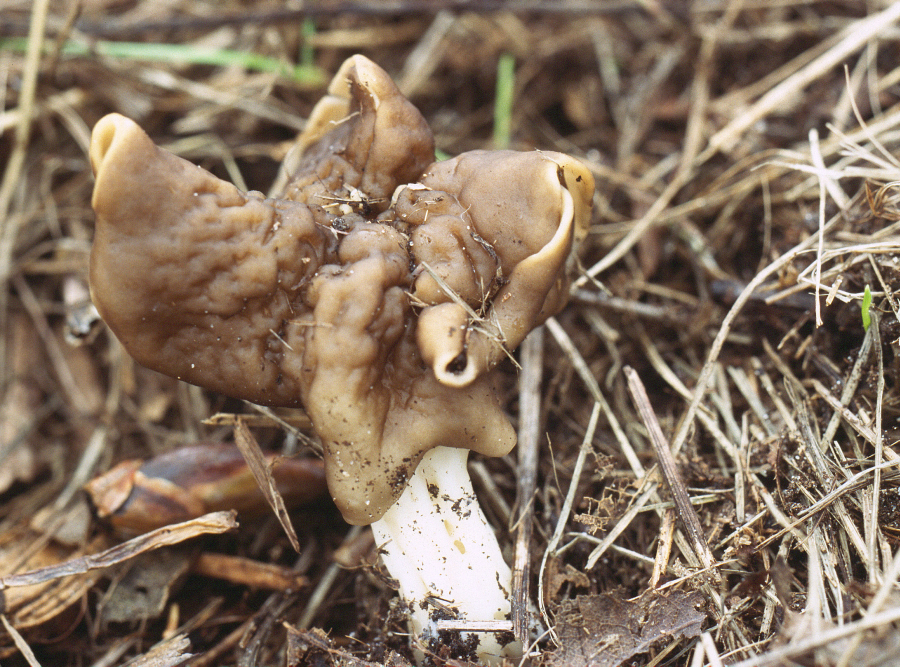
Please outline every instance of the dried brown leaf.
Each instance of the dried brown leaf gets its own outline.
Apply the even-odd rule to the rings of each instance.
[[[243,519],[268,513],[269,505],[240,450],[232,444],[211,442],[177,448],[147,460],[126,460],[86,484],[85,488],[100,517],[106,519],[121,534],[130,536],[197,517],[208,512],[235,509]],[[323,463],[320,459],[302,458],[285,459],[268,452],[263,461],[287,507],[294,507],[314,500],[327,494]]]
[[[30,585],[8,589],[0,592],[0,610],[19,631],[24,631],[44,624],[59,616],[76,604],[98,579],[101,573],[94,571],[54,580],[47,580]],[[0,572],[11,572],[19,570],[33,570],[57,565],[70,559],[76,554],[98,550],[107,545],[103,537],[98,538],[80,548],[74,549],[55,540],[47,540],[24,525],[3,532],[0,536]],[[0,647],[6,644],[6,638],[0,632]]]
[[[549,657],[547,664],[553,667],[616,667],[632,656],[645,652],[659,641],[691,638],[699,635],[705,614],[698,610],[705,598],[699,593],[675,591],[663,594],[649,590],[634,601],[624,600],[612,594],[582,596],[562,602],[558,617],[557,633],[562,646]]]
[[[142,554],[165,546],[169,546],[203,534],[219,534],[237,528],[234,512],[214,512],[184,523],[168,526],[135,538],[99,553],[84,556],[24,573],[0,577],[0,593],[9,588],[31,585],[111,566]]]
[[[563,564],[560,558],[556,557],[548,558],[546,573],[545,596],[548,601],[556,598],[559,591],[566,583],[570,583],[573,587],[590,588],[590,579],[586,573],[577,569],[568,563]]]
[[[158,643],[145,654],[126,663],[125,667],[174,667],[183,663],[194,655],[184,651],[191,645],[189,640],[184,634],[179,634]]]
[[[126,622],[136,622],[157,618],[163,613],[173,589],[177,587],[186,575],[191,565],[192,554],[180,549],[168,549],[144,554],[132,562],[122,578],[117,581],[109,598],[102,608],[102,619],[105,623]]]
[[[258,444],[247,426],[239,417],[235,422],[234,432],[236,444],[240,450],[261,491],[274,511],[293,547],[297,552],[301,552],[300,543],[289,517],[284,500],[279,492],[271,470]]]

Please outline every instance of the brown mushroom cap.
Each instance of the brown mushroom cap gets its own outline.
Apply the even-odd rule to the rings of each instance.
[[[356,54],[345,61],[330,83],[327,95],[314,107],[306,127],[286,163],[285,167],[294,180],[285,193],[287,197],[312,203],[308,194],[301,194],[310,185],[310,175],[328,181],[330,194],[336,196],[351,187],[364,193],[373,209],[380,212],[388,206],[390,197],[397,185],[414,181],[434,158],[434,139],[429,127],[417,109],[406,100],[386,72],[365,57]],[[326,204],[335,204],[334,198]]]
[[[281,374],[281,357],[290,352],[280,339],[287,322],[293,318],[294,303],[319,266],[337,251],[335,237],[315,222],[307,206],[286,200],[266,200],[258,193],[245,193],[187,161],[158,148],[134,122],[115,113],[100,120],[93,130],[90,155],[96,178],[92,202],[97,218],[90,270],[91,295],[101,315],[135,360],[152,369],[233,396],[269,405],[300,405],[300,388],[295,379]]]
[[[349,523],[376,521],[398,497],[425,451],[437,446],[465,447],[491,456],[503,455],[515,445],[515,435],[493,391],[489,370],[536,325],[561,308],[567,294],[566,259],[588,220],[593,183],[584,167],[555,153],[474,153],[433,165],[433,138],[423,119],[379,67],[356,55],[343,65],[300,141],[303,152],[289,167],[294,177],[281,200],[244,192],[154,145],[134,123],[118,115],[107,116],[95,126],[90,153],[97,179],[93,201],[98,220],[91,262],[92,295],[102,316],[132,355],[147,367],[232,396],[270,405],[303,405],[324,445],[329,490]]]
[[[567,155],[552,152],[474,151],[431,166],[416,185],[403,188],[395,195],[397,217],[411,225],[411,249],[417,269],[413,293],[420,301],[431,306],[454,302],[454,308],[440,308],[455,334],[433,336],[431,331],[440,328],[440,318],[426,307],[419,319],[419,342],[425,357],[443,383],[463,386],[492,367],[534,328],[563,308],[567,300],[569,284],[567,265],[575,243],[586,236],[595,182],[586,167]],[[481,321],[468,316],[460,300],[481,315]],[[461,326],[468,327],[465,335],[458,334]]]

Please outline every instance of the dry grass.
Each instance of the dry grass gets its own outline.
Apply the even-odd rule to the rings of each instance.
[[[430,122],[444,154],[501,144],[568,151],[588,162],[598,181],[594,223],[571,304],[503,375],[508,411],[519,419],[523,456],[475,462],[473,478],[517,568],[519,614],[528,589],[551,629],[533,648],[548,663],[573,620],[569,602],[603,594],[621,601],[696,592],[703,602],[702,634],[659,631],[627,665],[891,665],[898,657],[900,547],[898,307],[900,232],[900,66],[900,4],[888,2],[747,0],[589,3],[470,3],[319,4],[305,15],[282,2],[86,0],[80,3],[0,1],[0,76],[4,80],[0,128],[0,323],[0,577],[101,552],[123,541],[88,513],[80,486],[125,458],[147,458],[179,446],[230,438],[230,426],[202,424],[215,411],[246,413],[257,440],[279,450],[304,452],[308,423],[286,414],[284,427],[244,406],[137,368],[87,309],[87,262],[93,222],[86,148],[91,126],[110,110],[133,117],[160,144],[245,188],[268,191],[283,156],[335,68],[351,53],[363,52],[387,69]],[[284,665],[287,655],[334,664],[351,657],[383,664],[390,650],[404,651],[403,626],[366,531],[347,527],[326,499],[292,513],[302,553],[295,554],[274,518],[264,515],[233,535],[202,538],[100,569],[88,569],[26,589],[1,587],[1,664],[88,665],[179,664],[186,650],[191,665]],[[223,584],[198,564],[208,553],[235,556],[255,574]],[[327,630],[332,641],[303,654],[284,625]],[[165,592],[160,604],[121,608],[122,591]],[[265,581],[287,575],[308,583],[296,589],[267,591]],[[509,113],[496,73],[507,72],[514,62]],[[169,578],[134,585],[134,572],[167,573]]]

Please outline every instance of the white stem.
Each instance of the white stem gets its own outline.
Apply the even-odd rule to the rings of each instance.
[[[441,604],[456,609],[460,618],[470,621],[489,621],[509,619],[511,571],[504,561],[495,535],[485,519],[473,490],[466,466],[468,450],[448,447],[437,447],[426,453],[399,499],[372,528],[385,566],[392,577],[399,581],[401,596],[411,607],[410,625],[412,632],[426,643],[438,639],[431,615],[436,608],[425,601],[432,596]],[[492,633],[478,633],[477,657],[485,663],[496,664],[503,658],[521,656],[521,648],[517,643],[501,645]]]

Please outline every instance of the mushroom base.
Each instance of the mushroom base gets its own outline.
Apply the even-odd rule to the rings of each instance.
[[[391,576],[399,582],[401,598],[411,607],[410,632],[426,647],[434,641],[443,646],[449,643],[438,636],[436,617],[447,618],[446,609],[456,613],[456,618],[471,621],[505,620],[510,617],[511,570],[504,561],[497,539],[481,511],[466,468],[468,450],[440,446],[426,453],[400,498],[372,528],[384,564]],[[496,633],[462,633],[462,641],[473,646],[478,659],[487,664],[499,664],[504,657],[514,658],[522,655],[519,642],[502,643]]]

